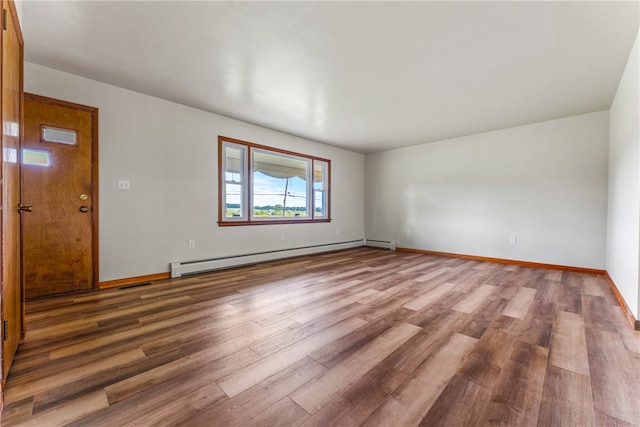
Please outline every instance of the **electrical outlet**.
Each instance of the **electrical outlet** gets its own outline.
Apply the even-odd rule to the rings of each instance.
[[[339,236],[340,234],[340,229],[338,229],[340,228],[336,229],[336,236]]]
[[[118,183],[118,189],[123,190],[129,190],[130,188],[130,181],[128,180],[119,180]]]
[[[280,235],[280,240],[283,241],[285,240],[285,235],[286,234],[282,233]]]
[[[195,240],[189,240],[188,243],[188,249],[191,250],[195,249],[196,248],[196,244]]]
[[[411,236],[411,230],[407,229],[406,232],[406,236],[409,237]]]
[[[516,240],[516,236],[509,236],[509,244],[514,245],[517,243]]]

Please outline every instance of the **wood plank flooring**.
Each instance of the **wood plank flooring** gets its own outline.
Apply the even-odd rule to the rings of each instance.
[[[640,334],[631,329],[604,277],[591,275],[364,248],[359,248],[159,282],[145,286],[97,291],[27,303],[27,338],[20,344],[7,384],[2,426],[342,426],[640,426]]]

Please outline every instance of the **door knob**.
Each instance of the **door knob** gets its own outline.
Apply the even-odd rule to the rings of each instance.
[[[81,213],[82,212],[85,213],[89,211],[89,207],[85,206],[81,206],[79,209]]]
[[[32,206],[30,205],[25,205],[19,204],[18,209],[19,212],[24,212],[22,211],[28,212],[32,212]]]

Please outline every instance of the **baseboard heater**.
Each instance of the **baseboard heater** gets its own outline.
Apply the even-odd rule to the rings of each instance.
[[[277,250],[223,257],[201,260],[177,262],[170,263],[170,270],[171,278],[178,278],[182,276],[195,274],[253,264],[304,255],[360,247],[366,243],[363,239],[349,241],[301,247],[288,249]]]
[[[365,246],[381,248],[388,249],[394,251],[396,250],[396,242],[394,241],[387,241],[370,239],[366,239],[365,238],[364,243]]]

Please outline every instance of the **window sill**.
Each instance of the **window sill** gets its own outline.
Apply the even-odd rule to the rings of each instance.
[[[303,223],[307,224],[312,223],[324,223],[331,222],[330,218],[325,219],[285,219],[262,220],[240,221],[218,221],[218,226],[222,227],[233,226],[244,226],[263,225],[286,224],[298,224]]]

